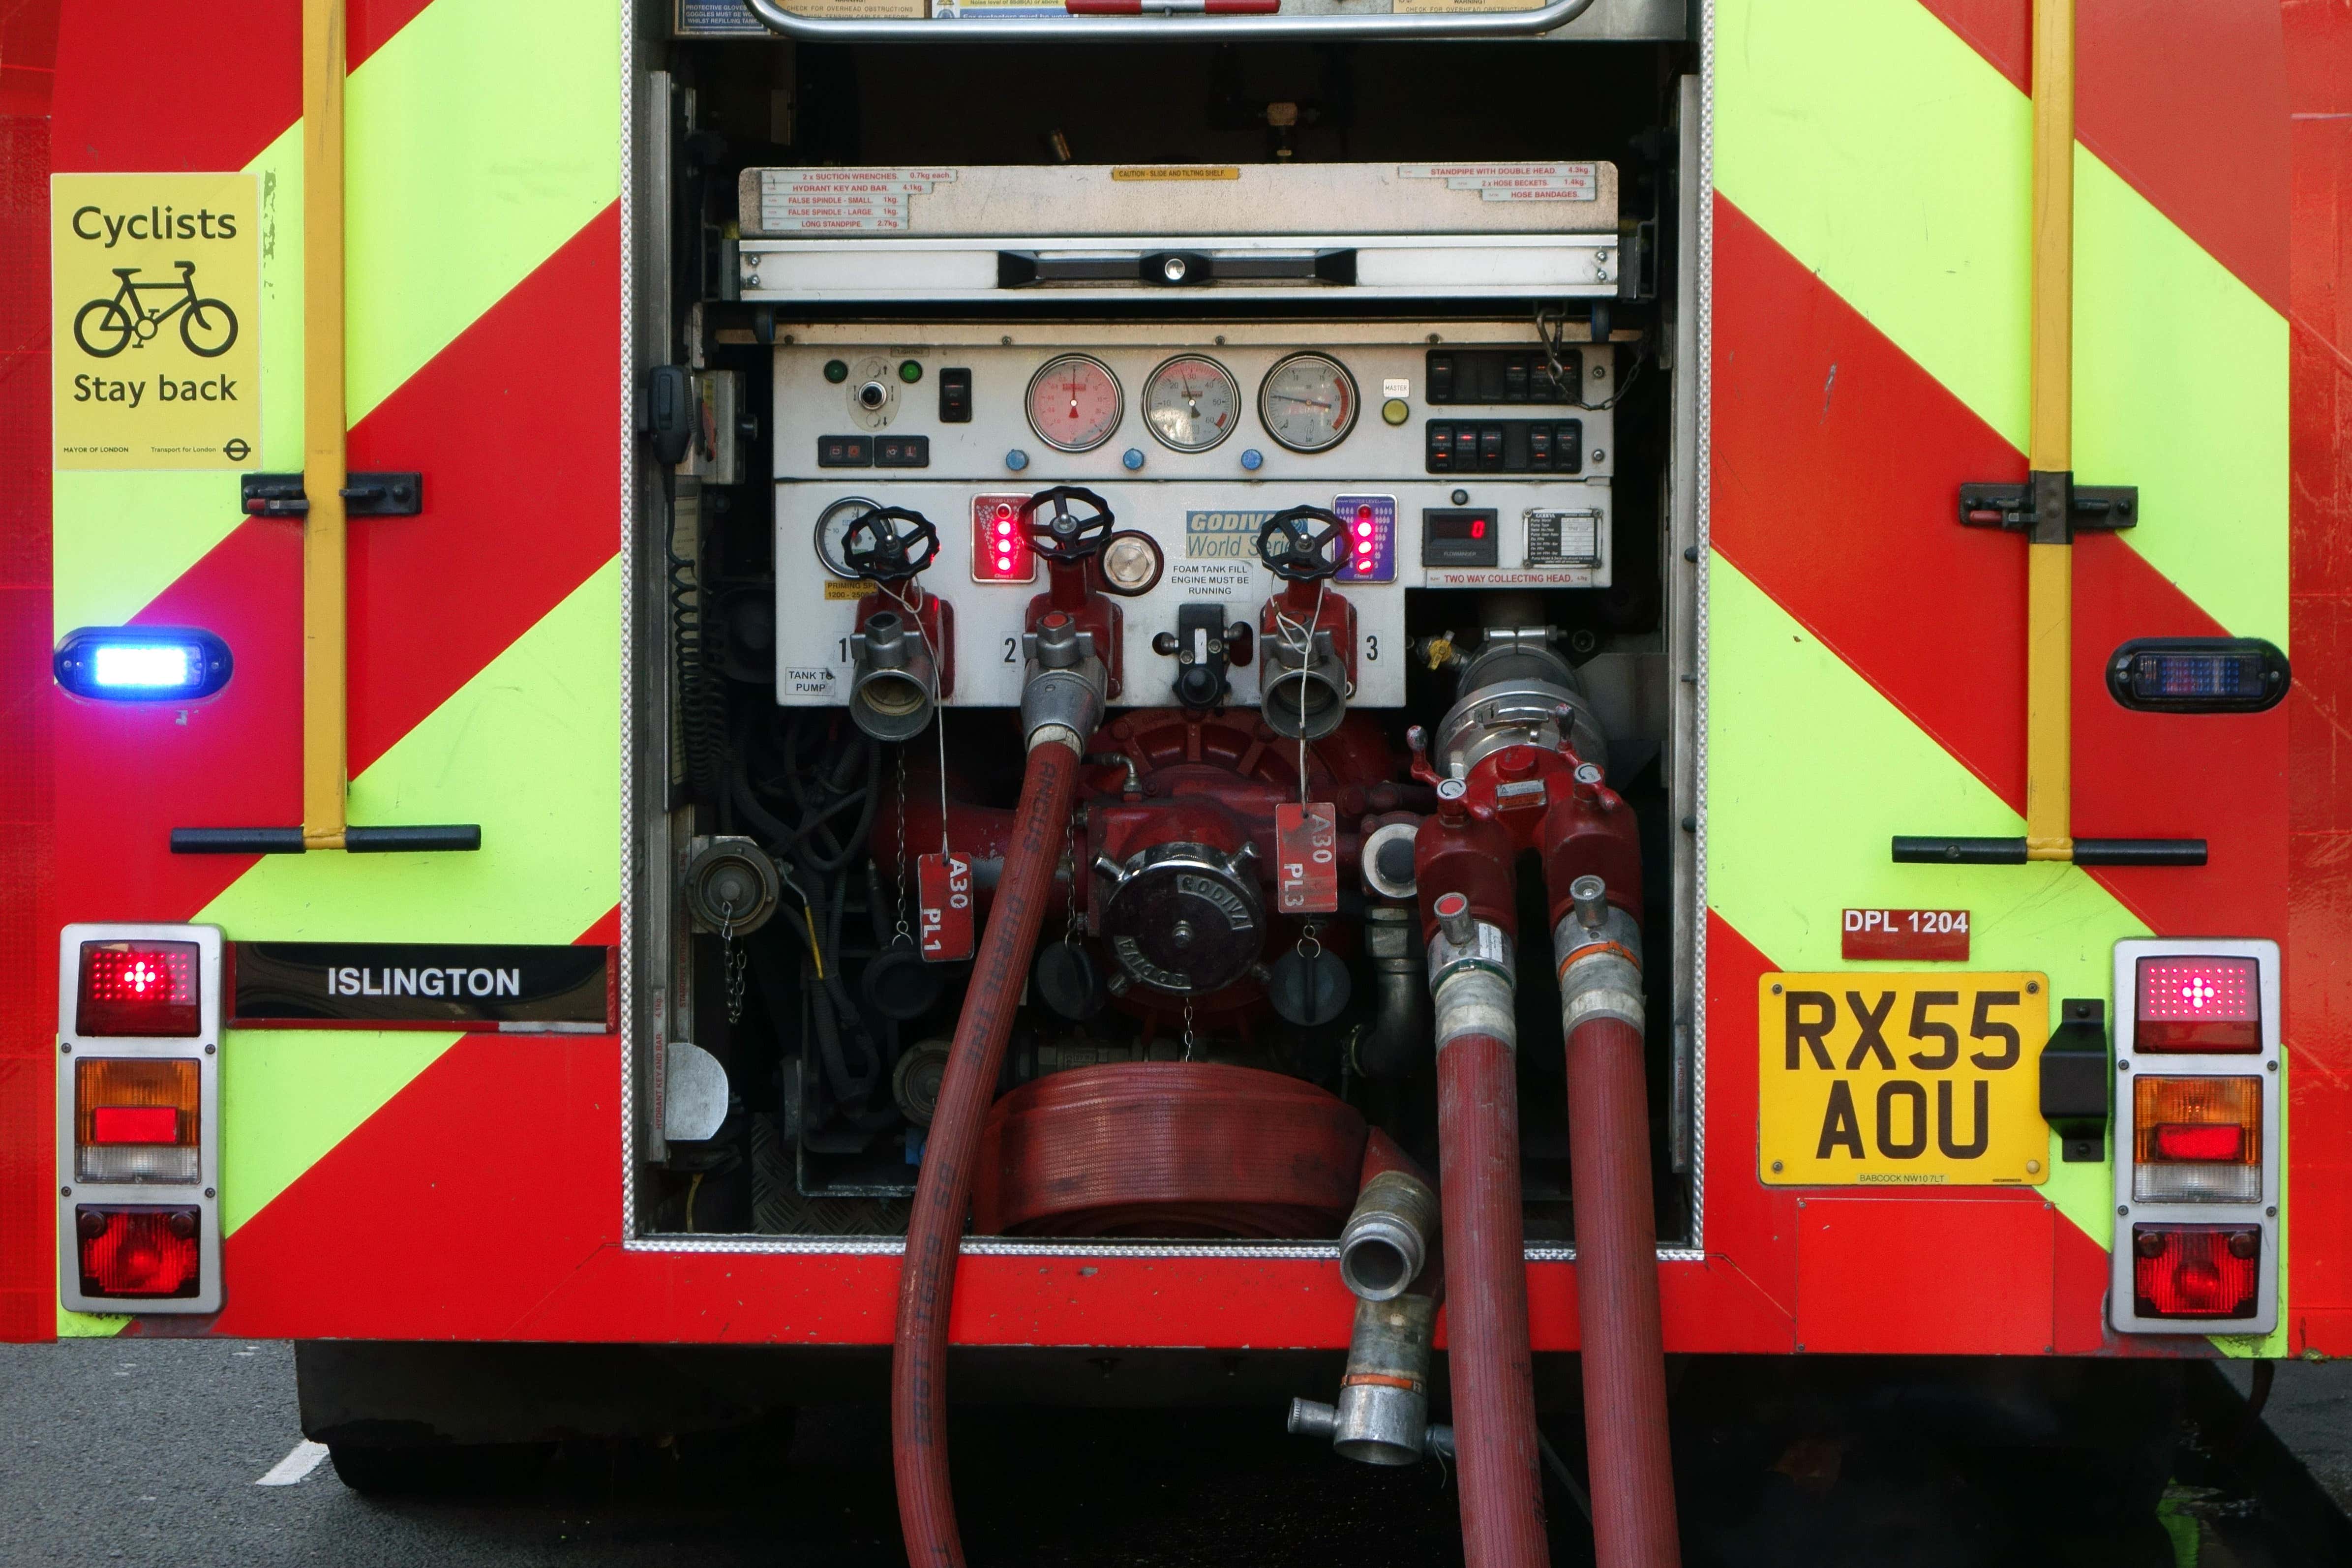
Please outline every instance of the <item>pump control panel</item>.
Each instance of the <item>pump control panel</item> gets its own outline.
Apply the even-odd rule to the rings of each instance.
[[[1102,498],[1121,543],[1104,552],[1103,573],[1125,603],[1118,631],[1123,705],[1166,702],[1181,669],[1170,647],[1189,610],[1244,624],[1283,585],[1261,552],[1267,521],[1298,505],[1328,510],[1339,528],[1331,591],[1346,594],[1358,621],[1352,703],[1391,708],[1405,701],[1405,595],[1414,591],[1609,586],[1617,356],[1610,343],[1546,342],[1526,320],[1415,323],[1206,322],[920,325],[778,324],[775,363],[778,700],[818,706],[847,700],[859,628],[885,587],[856,571],[843,545],[862,515],[887,507],[928,519],[939,536],[920,587],[953,604],[954,706],[1015,707],[1022,694],[1022,633],[1045,574],[1020,510],[1032,494],[1077,485]],[[1255,679],[1232,683],[1232,704],[1257,702]]]

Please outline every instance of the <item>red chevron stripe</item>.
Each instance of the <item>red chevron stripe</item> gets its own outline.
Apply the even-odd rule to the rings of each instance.
[[[610,205],[352,429],[349,462],[353,468],[423,472],[427,506],[419,517],[355,523],[351,546],[350,770],[355,777],[613,556],[620,543],[619,206]],[[611,681],[613,671],[588,671],[583,679]]]
[[[53,111],[58,172],[235,170],[245,166],[301,115],[299,7],[278,2],[154,6],[124,0],[79,0],[64,8],[58,39]],[[347,0],[347,69],[355,69],[424,8],[427,0]]]
[[[2289,135],[2287,60],[2277,0],[2213,0],[2189,6],[2159,0],[2082,0],[2077,8],[2077,136],[2080,141],[2239,279],[2283,314],[2288,308]],[[2029,89],[2031,0],[1921,0],[2021,91]]]
[[[1958,527],[1952,510],[1960,482],[2022,479],[2023,458],[1730,203],[1717,197],[1714,546],[2013,807],[2022,809],[2024,544],[2015,537]],[[2282,826],[2286,813],[2284,713],[2188,720],[2125,712],[2104,691],[2103,658],[2125,637],[2220,630],[2187,596],[2118,540],[2089,536],[2076,545],[2075,828],[2085,837],[2206,837],[2212,851],[2205,871],[2107,869],[2095,875],[2156,931],[2284,934]]]
[[[350,679],[352,773],[361,772],[610,559],[618,542],[618,393],[617,207],[606,209],[352,432],[352,467],[418,469],[425,475],[426,510],[415,520],[362,520],[353,525]],[[172,826],[291,825],[299,819],[299,532],[292,522],[243,523],[137,617],[142,624],[206,626],[230,643],[237,669],[220,697],[181,711],[79,702],[50,689],[58,717],[58,832],[78,869],[60,891],[62,919],[189,919],[253,864],[249,858],[161,854]]]

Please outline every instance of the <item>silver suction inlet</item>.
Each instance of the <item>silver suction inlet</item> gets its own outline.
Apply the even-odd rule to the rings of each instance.
[[[853,674],[849,708],[853,721],[863,732],[880,742],[904,742],[922,733],[930,724],[936,703],[937,668],[919,626],[892,610],[874,614],[852,637]]]

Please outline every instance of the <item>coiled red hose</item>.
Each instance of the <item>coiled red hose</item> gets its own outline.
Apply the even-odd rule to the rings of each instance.
[[[1468,1568],[1542,1568],[1548,1563],[1528,1322],[1514,1050],[1494,1036],[1465,1032],[1446,1039],[1438,1053],[1442,1225],[1444,1240],[1448,1356],[1460,1476],[1465,1557]]]
[[[1673,1568],[1680,1562],[1663,1354],[1642,1033],[1620,1018],[1595,1016],[1577,1025],[1565,1043],[1578,1263],[1577,1280],[1591,1506],[1597,1561],[1604,1568]]]
[[[1049,740],[1030,748],[1011,840],[949,1058],[925,1148],[906,1242],[893,1361],[891,1403],[894,1466],[904,1542],[913,1568],[962,1568],[964,1561],[955,1521],[946,1444],[944,1385],[949,1321],[960,1242],[971,1194],[974,1157],[984,1116],[989,1110],[1069,821],[1078,763],[1075,750]]]
[[[1335,1235],[1374,1168],[1361,1114],[1323,1089],[1282,1074],[1234,1065],[1201,1062],[1133,1062],[1057,1072],[1003,1096],[990,1111],[981,1141],[972,1205],[976,1231],[995,1235],[1298,1237]],[[1402,1161],[1384,1134],[1371,1136]]]

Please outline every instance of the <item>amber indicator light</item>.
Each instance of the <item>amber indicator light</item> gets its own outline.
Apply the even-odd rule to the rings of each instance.
[[[2256,1202],[2261,1196],[2262,1080],[2249,1077],[2150,1077],[2140,1078],[2134,1083],[2134,1198],[2140,1202]]]

